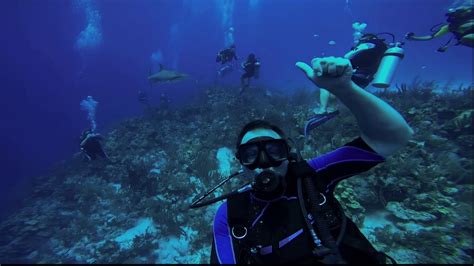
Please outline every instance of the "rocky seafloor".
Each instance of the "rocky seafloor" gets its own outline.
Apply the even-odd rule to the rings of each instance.
[[[210,86],[191,104],[178,109],[150,108],[143,116],[126,120],[105,135],[104,146],[113,163],[103,161],[84,162],[80,153],[56,165],[50,174],[36,178],[34,188],[19,209],[0,224],[0,263],[208,263],[212,236],[212,222],[218,204],[194,210],[187,209],[191,201],[217,183],[222,177],[238,170],[238,162],[232,157],[238,132],[244,124],[254,119],[263,118],[279,124],[297,143],[305,159],[333,150],[356,137],[358,130],[355,120],[344,107],[339,116],[318,128],[305,141],[303,134],[305,119],[312,115],[318,98],[317,92],[299,89],[291,95],[275,90],[252,88],[239,97],[236,89],[214,87]],[[473,120],[473,87],[442,94],[434,93],[437,83],[416,81],[398,86],[398,90],[376,93],[400,111],[415,131],[413,138],[404,148],[370,171],[342,182],[336,189],[336,194],[346,211],[376,248],[389,254],[400,263],[473,263],[473,147],[474,143]],[[237,185],[238,181],[217,192],[228,191]]]

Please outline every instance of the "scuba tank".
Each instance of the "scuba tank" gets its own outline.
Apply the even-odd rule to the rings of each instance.
[[[404,51],[402,47],[403,43],[395,42],[395,36],[389,33],[370,34],[365,34],[360,38],[359,43],[348,52],[344,57],[350,60],[354,71],[352,79],[358,86],[365,87],[374,81],[373,86],[379,88],[388,88],[400,61],[404,55]],[[392,36],[393,41],[388,45],[385,40],[378,36],[383,34],[387,34]]]
[[[394,44],[393,43],[393,47],[387,49],[385,52],[379,65],[379,67],[375,75],[372,85],[377,88],[388,88],[392,82],[394,74],[396,71],[400,62],[404,57],[405,52],[402,47],[403,43],[398,42]]]
[[[260,70],[260,61],[257,60],[255,63],[255,72],[254,76],[256,80],[257,79],[259,78]]]

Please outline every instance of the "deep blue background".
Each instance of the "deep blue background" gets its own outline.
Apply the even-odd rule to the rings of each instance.
[[[0,197],[2,214],[16,207],[15,200],[25,196],[31,177],[42,174],[55,162],[71,157],[78,149],[78,136],[88,125],[86,113],[80,109],[79,102],[90,94],[99,102],[97,113],[98,130],[103,133],[125,118],[141,114],[142,108],[136,100],[137,90],[149,89],[146,77],[149,71],[151,54],[159,49],[163,52],[165,66],[177,65],[178,70],[191,74],[192,79],[178,84],[155,86],[150,94],[156,103],[159,93],[167,92],[178,106],[206,84],[214,82],[216,69],[215,54],[224,44],[224,30],[221,23],[222,13],[216,0],[105,0],[93,2],[101,15],[103,42],[95,51],[81,54],[74,46],[77,37],[87,22],[84,13],[74,8],[73,1],[51,0],[2,0],[0,4],[0,31],[2,35],[0,49],[2,101],[0,113],[2,128],[0,137],[1,157],[1,178]],[[247,0],[237,0],[232,16],[238,55],[242,60],[251,52],[255,52],[262,62],[261,79],[257,82],[266,86],[291,90],[311,86],[293,64],[298,60],[310,61],[315,56],[343,55],[352,45],[352,23],[357,20],[368,24],[367,32],[389,31],[402,38],[406,32],[413,31],[420,34],[428,34],[430,27],[445,20],[444,14],[453,2],[445,0],[351,0],[353,17],[344,11],[345,0],[262,0],[251,10]],[[472,83],[472,49],[457,46],[442,54],[434,51],[447,41],[447,37],[429,42],[411,42],[406,45],[406,56],[394,82],[409,82],[418,74],[423,78],[437,80],[442,85],[449,81]],[[232,89],[238,86],[238,72],[221,81]],[[177,30],[175,35],[170,34],[172,26]],[[333,39],[337,45],[327,45]]]

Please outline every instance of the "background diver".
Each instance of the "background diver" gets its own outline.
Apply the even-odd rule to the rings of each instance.
[[[218,74],[219,76],[223,76],[232,71],[233,69],[232,61],[235,60],[233,59],[238,60],[237,56],[236,55],[236,48],[234,44],[227,48],[222,50],[218,52],[216,59],[216,62],[220,62],[223,66],[218,70]]]
[[[237,56],[236,55],[235,45],[234,44],[227,48],[222,50],[218,52],[216,59],[216,62],[221,62],[222,65],[226,64],[227,62],[231,62],[233,59],[238,60]]]
[[[470,6],[462,6],[455,9],[449,9],[448,13],[444,14],[447,16],[447,23],[443,24],[438,24],[432,27],[431,31],[434,32],[430,35],[424,36],[416,36],[412,31],[406,34],[406,40],[425,41],[434,39],[445,35],[449,32],[453,34],[457,41],[454,45],[462,45],[473,48],[474,46],[474,11],[473,13],[474,6]],[[436,50],[439,52],[445,52],[450,46],[453,37],[451,37],[446,44]]]
[[[374,79],[377,73],[382,73],[373,85],[382,88],[388,87],[393,77],[394,72],[398,66],[398,63],[403,56],[403,51],[401,48],[402,43],[395,43],[395,38],[393,35],[392,49],[385,41],[385,39],[379,38],[378,35],[390,33],[373,34],[369,33],[362,36],[357,44],[349,52],[344,55],[344,58],[349,59],[353,69],[353,74],[351,80],[357,85],[362,88],[366,88]],[[315,128],[335,117],[339,114],[336,106],[337,102],[336,97],[325,89],[320,88],[320,106],[316,114],[308,119],[305,125],[304,132],[306,138],[310,131]],[[382,61],[385,54],[389,51],[394,54],[398,54],[398,56],[394,56],[395,60],[390,60]]]
[[[245,89],[249,87],[250,83],[250,78],[254,77],[256,79],[260,78],[259,77],[260,68],[261,64],[260,61],[256,58],[255,54],[251,53],[250,53],[248,57],[246,62],[242,63],[241,66],[244,72],[241,77],[241,87],[240,94],[242,94]]]
[[[85,156],[85,159],[90,161],[98,159],[99,157],[102,158],[106,159],[107,161],[111,161],[110,160],[108,156],[103,149],[101,142],[104,138],[98,133],[93,132],[91,129],[87,129],[82,132],[80,139],[80,144],[81,150]]]
[[[343,210],[333,193],[338,182],[347,178],[368,170],[383,161],[407,142],[413,132],[401,115],[388,104],[358,86],[352,80],[352,68],[348,58],[314,58],[311,67],[299,61],[297,65],[315,85],[326,88],[347,106],[357,120],[361,133],[359,137],[334,151],[307,161],[302,159],[293,150],[285,134],[280,128],[265,121],[253,121],[243,128],[238,136],[236,156],[243,168],[243,173],[254,180],[251,190],[239,193],[230,198],[219,207],[214,220],[211,263],[229,264],[242,263],[324,263],[332,264],[351,263],[366,265],[386,262],[388,256],[376,250]]]

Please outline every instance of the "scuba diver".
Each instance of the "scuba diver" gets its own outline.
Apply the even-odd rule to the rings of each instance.
[[[233,70],[234,66],[233,67],[232,61],[233,59],[238,60],[237,56],[236,55],[235,46],[234,44],[227,48],[222,50],[218,53],[216,58],[216,62],[221,62],[222,66],[218,71],[218,75],[222,77],[223,76],[229,73]]]
[[[395,37],[389,33],[373,34],[369,33],[363,35],[358,42],[349,52],[344,55],[344,58],[349,59],[353,68],[352,81],[357,85],[365,89],[372,81],[373,87],[384,88],[389,87],[395,71],[404,55],[404,51],[401,47],[404,43],[395,42]],[[335,106],[336,101],[336,97],[321,87],[320,92],[320,107],[316,114],[307,120],[304,130],[305,137],[308,137],[310,131],[337,116],[339,112]],[[387,34],[392,36],[393,40],[392,44],[387,44],[384,39],[377,37],[383,34]]]
[[[431,40],[445,35],[450,32],[453,34],[457,41],[454,45],[462,45],[473,48],[474,46],[474,11],[473,13],[474,6],[462,6],[455,9],[451,8],[445,15],[447,16],[447,23],[445,24],[441,23],[433,26],[431,30],[433,33],[427,36],[417,36],[412,32],[407,33],[405,37],[407,40],[424,41]],[[448,49],[453,38],[452,36],[446,44],[436,50],[439,52],[444,52]]]
[[[93,132],[91,129],[87,129],[82,132],[80,139],[80,144],[81,150],[85,156],[85,159],[89,161],[98,159],[100,157],[106,159],[107,161],[111,161],[107,155],[103,149],[101,143],[103,139],[103,137],[98,133]]]
[[[248,57],[246,62],[242,63],[241,66],[244,71],[244,73],[241,77],[241,87],[240,94],[242,94],[245,89],[249,87],[250,83],[250,78],[254,77],[256,79],[260,78],[259,77],[260,65],[261,65],[260,61],[256,58],[255,54],[251,53]]]
[[[236,48],[234,44],[227,48],[222,50],[218,52],[216,59],[216,62],[221,62],[222,65],[226,64],[227,62],[231,62],[233,59],[238,60],[235,49]]]
[[[357,120],[361,132],[360,136],[334,151],[309,160],[303,160],[290,140],[279,127],[263,120],[253,121],[244,126],[238,136],[236,146],[236,157],[244,169],[222,181],[219,185],[233,176],[243,175],[253,180],[237,190],[219,198],[227,200],[218,207],[213,226],[213,237],[210,264],[281,263],[353,263],[363,265],[386,262],[387,258],[393,260],[385,254],[376,250],[351,219],[345,215],[343,209],[334,195],[335,186],[342,180],[366,171],[383,162],[390,155],[406,144],[413,132],[401,115],[388,104],[372,94],[367,92],[351,81],[352,69],[349,59],[329,57],[313,59],[311,67],[301,62],[295,63],[315,85],[326,88],[347,106]],[[190,206],[190,208],[203,207],[218,200],[212,200],[199,204],[201,197]],[[217,187],[203,195],[210,195]]]

